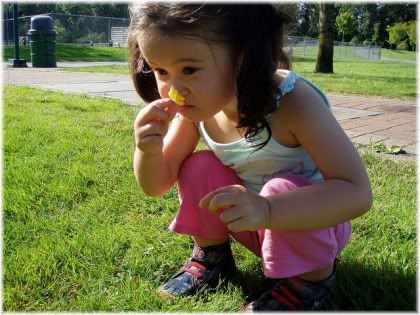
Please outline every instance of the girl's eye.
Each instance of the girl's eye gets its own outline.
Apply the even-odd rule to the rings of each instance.
[[[183,73],[189,75],[187,74],[192,74],[196,72],[198,69],[191,67],[186,67],[183,69]]]
[[[165,75],[168,73],[164,70],[159,68],[157,68],[153,70],[158,73],[160,75]]]

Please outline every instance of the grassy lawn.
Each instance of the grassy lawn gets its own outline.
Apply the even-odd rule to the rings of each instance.
[[[91,46],[68,45],[58,44],[56,50],[57,55],[56,57],[57,61],[126,61],[128,58],[128,53],[126,48],[111,47]],[[20,45],[20,58],[31,62],[30,47]],[[3,47],[3,60],[6,61],[9,59],[14,58],[14,46]]]
[[[383,57],[387,57],[390,58],[403,60],[416,61],[416,52],[411,51],[397,50],[381,49],[381,53]]]
[[[4,163],[3,256],[4,310],[9,311],[66,311],[70,312],[99,311],[145,311],[222,312],[239,311],[246,302],[255,297],[266,287],[260,268],[260,260],[235,242],[233,248],[239,271],[235,281],[213,293],[198,297],[162,301],[156,294],[158,287],[178,270],[190,253],[192,244],[188,237],[172,234],[167,229],[178,208],[177,192],[175,188],[161,198],[148,197],[137,188],[132,169],[133,147],[132,124],[139,108],[127,106],[119,101],[58,93],[30,88],[5,86],[4,91]],[[337,267],[337,288],[325,310],[416,310],[416,163],[398,163],[366,153],[363,158],[372,182],[375,198],[372,210],[353,221],[352,239],[342,254],[342,261]]]
[[[316,62],[316,57],[295,57],[293,60],[293,68],[296,72],[300,73],[314,82],[325,92],[330,93],[345,94],[371,95],[414,100],[416,97],[416,64],[386,61],[370,61],[366,59],[338,59],[334,61],[334,74],[324,74],[314,73]]]
[[[394,50],[386,49],[382,48],[380,52],[382,58],[389,58],[408,61],[416,61],[416,52],[412,51],[398,50]],[[334,59],[353,58],[355,50],[353,46],[339,46],[335,45],[334,48]],[[293,48],[294,54],[298,56],[308,57],[316,57],[318,53],[318,46],[298,46]],[[355,51],[360,51],[364,47],[357,47]],[[366,59],[361,57],[354,57],[356,58]]]
[[[129,74],[129,67],[127,62],[127,65],[105,65],[97,66],[69,67],[63,68],[63,71],[72,72],[82,72],[95,73],[116,74]]]

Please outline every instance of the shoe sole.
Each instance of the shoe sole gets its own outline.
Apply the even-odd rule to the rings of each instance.
[[[159,289],[158,292],[158,294],[161,298],[166,300],[175,298],[175,296],[163,290]]]

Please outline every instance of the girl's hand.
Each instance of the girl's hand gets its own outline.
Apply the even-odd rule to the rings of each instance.
[[[215,213],[223,209],[220,213],[220,218],[223,223],[227,224],[228,229],[233,232],[248,231],[254,231],[268,227],[270,216],[270,205],[268,199],[253,192],[240,185],[232,185],[217,189],[209,193],[201,199],[199,206],[202,208],[206,208]]]
[[[170,120],[171,122],[177,112],[177,105],[172,101],[168,99],[159,99],[149,104],[141,110],[139,112],[134,123],[134,130],[136,146],[141,151],[145,153],[152,154],[162,152],[163,146],[163,140],[168,131]]]

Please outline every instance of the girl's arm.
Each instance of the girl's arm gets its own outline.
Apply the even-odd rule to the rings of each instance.
[[[370,183],[365,168],[357,151],[326,105],[321,96],[303,81],[299,80],[294,92],[286,95],[282,100],[280,114],[285,117],[290,131],[295,138],[311,157],[324,177],[324,182],[303,187],[281,195],[267,197],[270,205],[270,214],[267,228],[277,230],[319,229],[332,226],[360,216],[370,208],[372,203],[372,193]],[[273,134],[276,138],[276,128],[273,128]],[[272,124],[276,126],[276,120]],[[273,115],[274,120],[277,115]]]
[[[163,131],[161,137],[163,137],[163,145],[160,150],[140,150],[137,145],[134,155],[134,171],[137,182],[145,193],[152,196],[159,196],[170,190],[177,180],[180,167],[182,163],[194,150],[199,140],[199,134],[196,128],[192,122],[180,116],[176,116],[173,120],[171,125],[167,134]],[[136,128],[141,130],[141,122]]]

